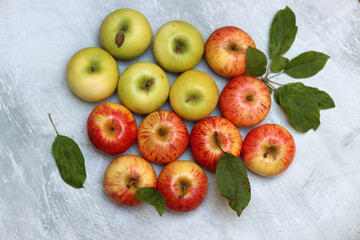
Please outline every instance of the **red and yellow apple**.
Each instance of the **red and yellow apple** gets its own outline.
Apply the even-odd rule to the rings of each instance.
[[[105,172],[103,181],[103,185],[105,192],[112,200],[118,204],[130,206],[134,206],[142,204],[136,197],[137,189],[145,187],[152,187],[156,188],[157,182],[156,174],[153,167],[149,162],[142,158],[138,156],[134,155],[123,155],[114,159],[108,166]]]
[[[100,27],[99,34],[100,42],[103,48],[116,58],[122,60],[131,60],[143,54],[150,45],[152,38],[152,30],[150,24],[144,15],[136,10],[123,8],[114,11],[107,16],[103,21]]]
[[[240,133],[236,126],[228,120],[224,118],[217,116],[209,117],[198,122],[193,128],[190,135],[190,143],[191,151],[196,161],[202,166],[210,170],[215,171],[217,166],[218,160],[223,154],[222,150],[231,154],[237,157],[241,157],[240,156],[242,145],[242,138]]]
[[[143,157],[148,160],[157,163],[167,163],[177,160],[185,151],[189,142],[189,134],[185,124],[181,118],[171,111],[161,110],[152,113],[146,116],[142,121],[139,126],[137,134],[137,144],[140,152]]]
[[[79,50],[71,57],[67,65],[66,72],[67,83],[72,91],[80,98],[85,101],[92,102],[98,102],[107,99],[115,92],[119,76],[119,72],[117,64],[114,58],[109,53],[102,49],[94,47],[90,47]]]
[[[183,72],[191,69],[196,66],[203,56],[204,48],[204,41],[200,32],[191,24],[183,21],[172,21],[165,24],[159,29],[154,38],[153,49],[155,59],[162,68],[169,72]]]
[[[137,128],[136,121],[132,113],[127,108],[120,104],[107,102],[108,103],[103,103],[94,108],[90,114],[87,121],[87,129],[89,138],[93,145],[102,152],[112,155],[120,154],[126,151],[136,141]]]
[[[227,26],[218,29],[213,32],[206,41],[204,54],[207,62],[212,69],[217,73],[223,76],[232,78],[236,76],[244,74],[246,71],[246,51],[249,46],[256,48],[255,44],[251,37],[245,32],[237,27],[231,26]]]
[[[200,166],[195,163],[191,161],[177,160],[166,165],[162,170],[159,175],[158,179],[157,190],[162,193],[165,199],[167,208],[168,208],[176,212],[185,212],[193,210],[202,204],[207,194],[208,188],[208,180],[206,174]]]
[[[271,105],[271,95],[265,83],[254,77],[242,75],[235,78],[228,82],[221,93],[219,103],[220,110],[223,116],[239,127],[248,127],[256,125],[263,121],[269,113]]]
[[[294,158],[296,149],[295,142],[290,132],[280,125],[274,124],[266,124],[257,127],[250,131],[245,138],[243,143],[242,156],[244,162],[248,169],[262,176],[274,176],[279,174],[286,170],[292,162]]]
[[[219,96],[218,88],[215,81],[207,74],[199,70],[190,70],[181,74],[174,82],[171,87],[169,97],[169,101],[172,108],[180,117],[186,120],[193,121],[197,121],[206,117],[214,110],[217,104]]]

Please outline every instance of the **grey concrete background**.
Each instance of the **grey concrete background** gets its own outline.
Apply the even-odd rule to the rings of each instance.
[[[80,0],[76,1],[0,0],[0,220],[0,239],[238,239],[360,239],[360,182],[359,178],[360,134],[359,110],[360,100],[360,3],[356,0],[312,0],[202,1],[140,1],[104,0],[96,1]],[[105,169],[113,158],[105,155],[94,149],[87,137],[86,128],[87,116],[97,104],[81,101],[71,92],[66,83],[65,72],[67,61],[79,49],[91,46],[99,46],[98,31],[102,20],[113,10],[126,7],[138,10],[147,17],[155,34],[162,24],[177,19],[189,22],[199,29],[205,40],[215,28],[230,25],[240,27],[251,35],[259,49],[267,53],[270,25],[275,13],[287,5],[292,8],[297,17],[298,33],[292,48],[285,55],[292,58],[305,51],[312,50],[324,52],[331,57],[324,69],[314,77],[302,81],[306,84],[326,91],[335,99],[336,109],[321,111],[321,124],[317,132],[299,133],[290,126],[283,111],[274,103],[268,116],[263,123],[275,123],[285,126],[293,135],[297,145],[297,152],[293,163],[286,172],[274,178],[265,178],[249,173],[252,190],[252,200],[240,218],[227,206],[227,202],[217,192],[214,173],[206,171],[209,179],[209,192],[203,204],[193,212],[178,214],[167,211],[161,218],[149,204],[133,208],[117,206],[106,197],[102,188],[102,180]],[[51,153],[51,145],[56,135],[47,117],[50,112],[60,133],[73,138],[79,145],[85,157],[87,176],[84,189],[78,190],[71,188],[62,181]],[[205,71],[213,77],[221,91],[227,81],[211,71],[203,59],[195,68]],[[154,61],[151,46],[140,58],[127,62],[118,62],[120,73],[132,63],[139,61]],[[282,83],[294,81],[284,75],[276,79]],[[180,159],[193,160],[189,149]],[[238,128],[244,138],[251,128]],[[135,144],[127,153],[139,154]],[[177,74],[168,74],[171,83],[177,78]],[[108,101],[119,102],[115,93]],[[154,165],[158,175],[162,166]],[[220,115],[218,107],[211,115]],[[136,116],[138,125],[143,117]],[[187,122],[190,131],[194,123]],[[162,109],[170,109],[168,102]]]

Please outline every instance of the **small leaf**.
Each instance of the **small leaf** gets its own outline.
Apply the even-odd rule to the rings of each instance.
[[[257,49],[250,46],[249,46],[246,52],[246,74],[250,76],[257,77],[263,75],[266,71],[267,59],[264,53]]]
[[[270,35],[270,44],[269,48],[270,58],[273,59],[278,56],[282,55],[288,51],[295,39],[297,31],[296,20],[295,15],[290,8],[286,6],[286,8],[277,12],[274,18],[271,26]]]
[[[284,74],[285,73],[289,76],[295,78],[306,78],[311,77],[318,73],[321,69],[322,70],[325,65],[327,61],[330,57],[327,55],[320,52],[310,51],[303,53],[298,56],[290,61],[286,66],[284,70]]]
[[[289,61],[288,59],[282,56],[278,56],[276,57],[271,61],[271,65],[270,66],[271,72],[276,73],[281,72],[286,66]]]
[[[246,208],[251,198],[251,190],[249,180],[247,176],[247,170],[243,162],[238,158],[230,154],[225,152],[218,162],[216,170],[216,180],[217,188],[220,194],[224,197],[228,199],[229,206],[234,210],[235,210],[238,216],[239,217],[244,209]]]
[[[86,178],[86,173],[83,155],[79,147],[75,141],[68,137],[60,135],[57,135],[54,142],[52,146],[52,153],[54,157],[61,176],[64,181],[71,186],[75,188],[82,188]]]
[[[318,105],[315,99],[310,95],[295,86],[289,87],[286,85],[277,89],[274,97],[276,102],[287,112],[290,124],[296,129],[303,132],[306,132],[311,129],[315,130],[319,127],[320,123],[320,110]]]
[[[139,201],[147,203],[155,207],[157,210],[160,216],[162,216],[165,210],[166,203],[164,198],[163,195],[159,192],[153,187],[146,187],[142,188],[138,188],[137,191],[136,196]]]

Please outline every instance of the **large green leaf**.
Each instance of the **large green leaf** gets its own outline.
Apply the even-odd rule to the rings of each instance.
[[[281,72],[286,66],[289,61],[288,59],[282,56],[278,56],[276,57],[271,61],[271,65],[270,66],[271,72],[276,73]]]
[[[261,76],[266,72],[267,59],[264,53],[257,49],[249,46],[246,52],[246,74],[250,76],[256,77]]]
[[[145,187],[143,188],[139,188],[138,187],[136,196],[139,201],[144,202],[150,204],[156,208],[160,216],[162,216],[164,212],[166,204],[164,197],[164,196],[153,187]]]
[[[60,135],[57,135],[54,142],[52,146],[52,153],[54,157],[61,176],[64,181],[71,186],[75,188],[82,188],[86,178],[86,173],[83,155],[79,147],[75,141],[68,137]]]
[[[240,216],[242,212],[247,206],[251,198],[251,193],[249,180],[247,174],[247,170],[243,162],[238,158],[230,154],[225,152],[218,162],[216,170],[216,182],[219,193],[224,197],[228,199],[229,206],[236,211],[237,215]]]
[[[278,56],[282,55],[288,51],[295,39],[297,31],[296,20],[295,15],[290,8],[286,6],[286,8],[277,12],[274,18],[271,26],[270,35],[270,43],[269,48],[270,58],[272,59]]]
[[[310,51],[303,53],[298,56],[290,61],[286,66],[284,70],[284,74],[285,73],[289,76],[295,78],[307,78],[313,76],[323,69],[327,61],[330,57],[327,55],[320,52]]]

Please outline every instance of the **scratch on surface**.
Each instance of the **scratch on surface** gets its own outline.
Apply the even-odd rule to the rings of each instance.
[[[347,147],[353,144],[357,141],[357,139],[360,134],[360,128],[358,128],[349,133],[344,136],[341,142],[343,147]]]

